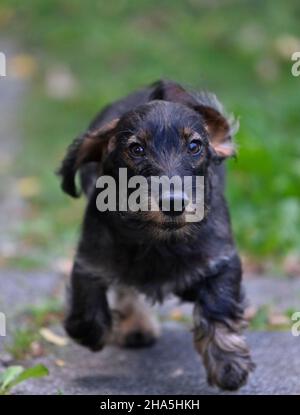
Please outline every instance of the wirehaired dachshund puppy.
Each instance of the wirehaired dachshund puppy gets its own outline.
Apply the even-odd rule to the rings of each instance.
[[[224,195],[224,160],[235,154],[233,138],[238,123],[225,115],[222,106],[213,94],[189,91],[173,81],[159,81],[108,106],[96,117],[87,130],[71,144],[59,170],[63,191],[74,197],[80,196],[74,179],[78,170],[82,189],[88,200],[83,223],[81,236],[74,262],[68,293],[69,297],[65,326],[67,333],[79,343],[96,352],[113,340],[123,346],[140,347],[152,344],[159,336],[159,328],[144,299],[160,300],[172,293],[184,300],[194,302],[194,328],[193,332],[195,348],[202,357],[207,373],[208,383],[227,390],[236,390],[246,383],[249,374],[254,368],[242,331],[244,327],[243,312],[243,295],[241,285],[241,263],[233,240],[228,210]],[[113,177],[118,184],[120,168],[126,168],[129,177],[142,176],[148,180],[150,176],[204,176],[205,206],[203,220],[188,223],[184,206],[179,212],[158,210],[154,211],[98,211],[96,202],[99,191],[96,185],[97,178],[106,175]]]

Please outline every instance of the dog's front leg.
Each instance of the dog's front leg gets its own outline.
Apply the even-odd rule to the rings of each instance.
[[[236,260],[226,267],[225,271],[216,276],[208,277],[206,282],[202,285],[198,287],[197,298],[194,310],[194,340],[196,349],[202,356],[207,373],[208,381],[211,385],[216,385],[221,388],[227,390],[236,390],[245,384],[249,374],[255,367],[251,359],[248,347],[242,333],[244,326],[242,300],[240,284],[240,268],[239,261]]]
[[[75,261],[71,277],[71,283],[68,289],[68,305],[67,316],[65,320],[65,329],[70,336],[79,343],[89,348],[94,351],[100,350],[108,340],[110,333],[112,323],[106,295],[106,287],[100,276],[97,276],[92,273],[78,261]]]

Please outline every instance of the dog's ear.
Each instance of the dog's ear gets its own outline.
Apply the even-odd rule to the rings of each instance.
[[[238,128],[238,124],[232,117],[228,117],[225,115],[223,107],[214,94],[203,92],[194,94],[189,92],[180,85],[171,81],[165,81],[163,80],[153,84],[154,89],[152,93],[150,99],[159,99],[173,102],[177,102],[187,106],[193,109],[200,114],[203,119],[205,128],[208,133],[211,146],[216,159],[219,160],[235,155],[235,148],[233,140],[233,136]]]
[[[232,117],[224,117],[223,110],[219,102],[215,96],[209,93],[210,96],[204,98],[209,100],[208,105],[203,104],[195,106],[194,109],[201,114],[205,123],[205,128],[208,133],[210,142],[214,153],[215,158],[217,161],[221,161],[226,158],[234,156],[236,151],[233,139],[233,135],[238,131],[238,122]],[[219,110],[212,106],[214,103],[218,105]]]
[[[75,139],[68,149],[66,155],[58,172],[58,173],[62,178],[62,190],[73,197],[78,197],[80,194],[76,188],[75,178],[77,170],[84,164],[90,162],[101,162],[104,156],[107,151],[112,151],[114,147],[114,135],[115,129],[119,120],[115,119],[101,127],[94,126],[90,127],[87,131]]]

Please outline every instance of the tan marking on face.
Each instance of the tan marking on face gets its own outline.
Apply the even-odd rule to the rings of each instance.
[[[189,140],[191,136],[195,133],[190,127],[184,127],[181,132],[182,139],[183,137],[185,140]]]

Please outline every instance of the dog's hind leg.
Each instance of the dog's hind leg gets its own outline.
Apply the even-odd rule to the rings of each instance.
[[[158,321],[142,295],[132,288],[121,286],[117,286],[112,294],[112,308],[115,317],[114,319],[112,341],[123,347],[146,347],[152,345],[157,339],[160,333]]]

